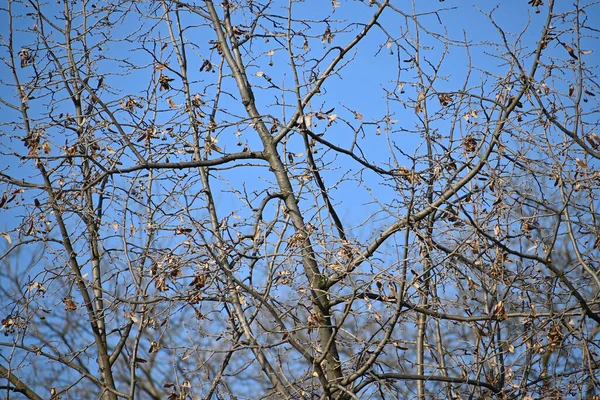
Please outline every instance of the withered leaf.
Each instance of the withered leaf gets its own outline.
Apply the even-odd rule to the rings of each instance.
[[[578,158],[576,158],[576,164],[584,170],[588,168],[587,164],[585,162]]]
[[[200,68],[200,72],[206,71],[208,72],[212,71],[212,63],[208,59],[204,61]]]
[[[567,50],[568,53],[573,59],[578,60],[578,58],[574,51],[574,50],[572,47],[565,43],[561,43],[563,47]]]
[[[492,316],[497,320],[502,321],[507,319],[508,317],[506,310],[504,306],[503,301],[499,301],[494,307],[492,312]]]
[[[325,43],[325,41],[329,44],[331,44],[333,39],[333,35],[329,26],[327,26],[327,27],[324,34],[323,33],[322,42]]]
[[[205,274],[196,274],[193,279],[189,286],[193,286],[197,289],[199,289],[205,286],[206,284],[207,279]]]
[[[449,94],[441,93],[439,94],[438,95],[438,99],[440,103],[441,106],[447,106],[451,104],[452,102],[452,98]]]
[[[158,352],[160,346],[157,341],[152,341],[151,344],[149,351],[150,354]]]
[[[66,297],[64,298],[63,299],[63,303],[65,304],[65,308],[64,309],[68,311],[73,311],[78,309],[77,304],[71,299]]]
[[[33,56],[28,48],[22,48],[18,54],[19,54],[21,63],[21,68],[23,68],[33,63]]]
[[[170,84],[174,79],[169,77],[168,76],[161,73],[161,74],[158,81],[160,85],[159,91],[165,90],[169,90],[171,89]]]

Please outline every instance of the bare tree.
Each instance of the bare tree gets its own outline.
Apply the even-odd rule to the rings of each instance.
[[[598,1],[532,1],[483,2],[359,0],[303,1],[66,1],[8,0],[2,8],[0,102],[0,206],[2,214],[0,382],[4,398],[200,399],[249,398],[295,399],[442,398],[465,399],[597,399],[600,395],[600,224],[596,210],[600,190],[597,82]]]

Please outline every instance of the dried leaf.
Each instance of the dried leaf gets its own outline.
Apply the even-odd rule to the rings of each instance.
[[[156,70],[160,71],[165,69],[166,67],[167,69],[168,64],[159,63],[154,66],[154,70]]]
[[[203,63],[200,68],[200,72],[206,71],[208,72],[212,71],[212,63],[209,61],[211,60],[205,59]]]
[[[157,341],[152,341],[151,344],[149,351],[150,354],[155,353],[159,350],[160,346]]]
[[[578,58],[574,51],[574,49],[570,46],[564,43],[561,43],[565,49],[566,49],[568,53],[573,59],[578,60]]]
[[[580,159],[578,158],[576,158],[576,164],[580,167],[585,170],[587,170],[588,167],[586,163]]]
[[[498,320],[501,321],[506,320],[508,316],[504,306],[503,301],[499,301],[494,307],[492,313],[493,317]]]
[[[1,236],[5,238],[5,239],[8,243],[10,245],[12,244],[12,240],[9,233],[3,232],[5,233],[0,233]]]
[[[451,96],[447,94],[441,93],[442,94],[438,94],[438,99],[440,103],[441,106],[447,106],[451,104],[452,102],[452,98]]]
[[[327,27],[324,34],[323,33],[322,41],[323,43],[328,42],[326,43],[331,44],[333,39],[333,35],[329,26],[327,26]]]
[[[158,81],[160,85],[159,91],[168,90],[172,87],[170,87],[170,81],[171,83],[174,79],[167,76],[161,73],[160,77],[159,77]]]
[[[358,111],[357,111],[355,111],[355,118],[359,119],[362,123],[363,117]]]
[[[575,89],[573,84],[570,84],[569,87],[569,96],[572,97],[574,95]]]
[[[65,308],[64,309],[68,311],[72,311],[77,310],[78,306],[77,305],[72,299],[66,297],[64,298],[63,299],[63,303],[65,304]]]
[[[337,114],[332,114],[327,117],[328,121],[328,122],[327,126],[331,126],[331,125],[335,120],[337,118]]]
[[[547,95],[550,93],[550,89],[546,83],[544,82],[541,83],[543,90],[544,88],[544,94]]]
[[[468,135],[463,139],[462,143],[464,148],[466,152],[472,153],[476,151],[478,143],[477,142],[473,135]]]
[[[168,98],[168,102],[170,107],[173,109],[177,109],[178,107],[175,103],[172,98]]]
[[[259,77],[260,77],[264,76],[264,72],[260,71],[255,74],[255,75]]]

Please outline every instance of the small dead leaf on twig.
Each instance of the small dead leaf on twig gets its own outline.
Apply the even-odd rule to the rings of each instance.
[[[528,3],[530,5],[533,7],[543,6],[542,5],[544,4],[543,1],[544,0],[529,0]]]
[[[221,152],[222,152],[221,148],[215,144],[219,141],[218,140],[217,138],[209,135],[206,139],[205,142],[205,150],[208,155],[212,154],[212,151]]]
[[[199,70],[201,72],[205,71],[208,72],[212,71],[212,63],[208,59],[204,61]]]
[[[444,93],[440,93],[439,95],[438,93],[438,99],[440,103],[441,106],[447,106],[451,104],[453,99],[452,98],[449,94]]]
[[[0,233],[0,234],[8,243],[10,245],[12,244],[12,240],[9,233],[3,232],[4,233]]]
[[[576,55],[574,50],[572,47],[565,43],[561,43],[562,45],[568,53],[573,59],[578,60],[578,56]]]
[[[152,341],[151,344],[149,351],[150,354],[158,352],[158,351],[160,348],[160,346],[158,342],[154,341]]]
[[[160,85],[159,90],[160,91],[166,90],[170,90],[171,89],[170,82],[171,82],[175,79],[168,77],[168,76],[161,73],[161,74],[158,81]]]
[[[476,151],[477,147],[477,140],[475,139],[473,135],[468,135],[464,138],[463,139],[463,143],[462,143],[464,148],[468,153],[472,153]]]
[[[138,103],[135,99],[131,98],[129,98],[125,103],[121,103],[123,107],[131,112],[133,112],[135,108],[142,108],[142,105]]]
[[[560,345],[562,343],[564,336],[562,332],[561,326],[559,324],[555,324],[549,331],[547,336],[549,341],[549,345],[548,348],[550,352],[554,351],[556,347]]]
[[[21,64],[21,68],[23,68],[29,65],[33,64],[33,56],[28,48],[22,48],[18,54],[20,58]]]
[[[499,301],[494,307],[492,313],[492,315],[496,320],[501,321],[506,320],[508,317],[503,301]]]
[[[589,169],[588,168],[588,166],[585,162],[578,158],[575,159],[577,165],[581,168],[585,170]]]
[[[72,311],[77,310],[78,307],[76,303],[70,298],[67,297],[63,298],[63,303],[65,304],[65,308],[64,309],[68,311]]]
[[[207,280],[206,274],[197,273],[194,277],[189,285],[189,286],[193,286],[194,288],[199,289],[203,288],[206,284]]]
[[[330,27],[328,25],[322,37],[322,43],[328,42],[326,43],[331,44],[334,36],[331,31]]]
[[[160,71],[166,69],[168,66],[168,64],[164,63],[159,63],[154,66],[154,70]]]

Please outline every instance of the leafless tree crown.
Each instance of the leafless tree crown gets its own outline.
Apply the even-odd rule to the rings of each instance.
[[[600,399],[600,222],[599,217],[600,153],[598,59],[600,3],[596,0],[422,1],[363,0],[73,1],[6,0],[0,7],[0,393],[4,399],[446,399]]]

